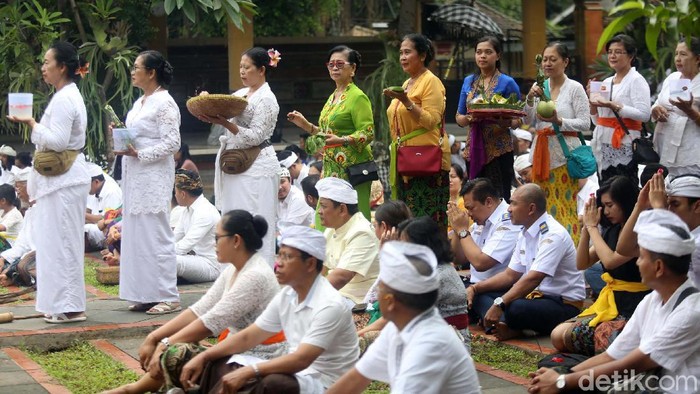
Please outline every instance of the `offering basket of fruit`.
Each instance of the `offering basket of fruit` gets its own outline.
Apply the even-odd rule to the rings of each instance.
[[[499,94],[495,94],[489,97],[485,96],[482,90],[482,94],[480,94],[468,104],[468,112],[472,117],[479,118],[517,118],[525,116],[524,107],[526,102],[518,100],[517,96],[514,92],[507,99]]]

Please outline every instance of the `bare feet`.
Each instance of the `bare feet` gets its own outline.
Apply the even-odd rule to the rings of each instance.
[[[504,322],[499,322],[496,326],[494,331],[494,335],[499,341],[503,341],[523,336],[522,332],[518,330],[510,329]]]

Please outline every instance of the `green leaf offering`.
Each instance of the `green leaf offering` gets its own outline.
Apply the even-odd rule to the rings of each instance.
[[[392,91],[401,93],[405,91],[403,87],[401,86],[391,86],[386,89],[392,90]]]

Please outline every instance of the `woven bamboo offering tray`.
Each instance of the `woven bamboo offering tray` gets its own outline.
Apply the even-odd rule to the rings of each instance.
[[[187,108],[191,114],[197,117],[204,115],[210,117],[222,116],[228,119],[238,116],[244,111],[248,103],[246,99],[237,96],[222,94],[207,94],[190,98],[186,103]]]

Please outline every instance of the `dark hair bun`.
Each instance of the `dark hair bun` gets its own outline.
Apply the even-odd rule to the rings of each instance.
[[[252,219],[252,223],[255,230],[257,234],[260,238],[263,238],[266,234],[268,230],[268,224],[266,220],[263,216],[259,215],[255,215]]]

